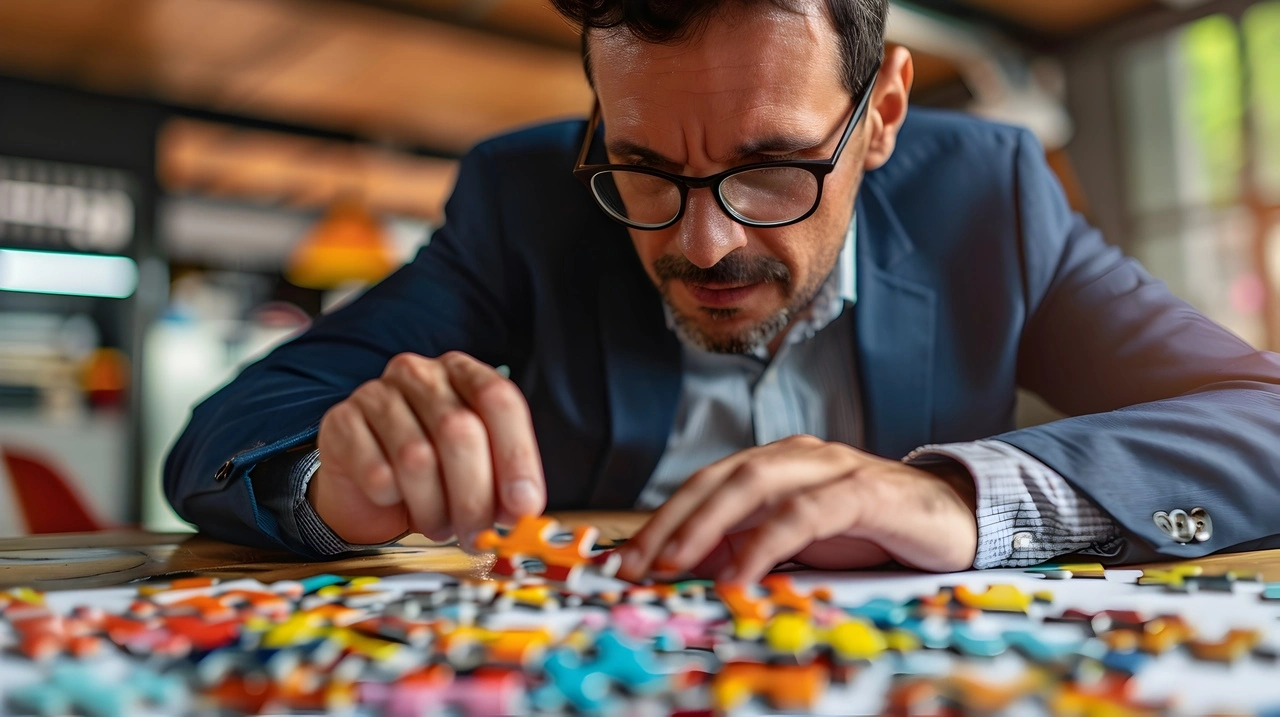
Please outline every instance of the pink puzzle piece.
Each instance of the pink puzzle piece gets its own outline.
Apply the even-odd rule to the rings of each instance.
[[[468,717],[496,717],[503,715],[523,714],[526,710],[524,676],[516,671],[481,667],[466,677],[456,677],[450,668],[442,665],[434,665],[406,676],[395,683],[362,683],[360,691],[361,703],[382,706],[381,713],[387,717],[416,717],[429,714],[438,714],[449,708]]]

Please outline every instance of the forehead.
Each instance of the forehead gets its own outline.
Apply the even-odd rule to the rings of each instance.
[[[740,140],[759,133],[812,132],[816,126],[827,130],[833,116],[850,102],[841,80],[839,40],[820,3],[800,4],[793,10],[780,8],[768,2],[757,2],[712,15],[698,34],[674,44],[657,44],[641,41],[625,30],[595,31],[589,39],[593,80],[610,136],[617,135],[652,146],[665,142],[670,152],[673,134],[691,142],[700,137],[707,146]]]

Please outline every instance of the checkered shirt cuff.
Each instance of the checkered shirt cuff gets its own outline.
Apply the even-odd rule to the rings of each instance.
[[[1051,468],[1011,445],[997,440],[982,440],[977,442],[924,446],[911,453],[904,461],[921,464],[942,459],[952,459],[964,466],[974,479],[977,497],[978,544],[974,564],[977,569],[1018,567],[1038,564],[1071,553],[1082,552],[1104,555],[1114,554],[1122,534],[1116,522]]]
[[[374,545],[364,545],[348,543],[337,536],[316,512],[306,496],[309,482],[321,465],[318,449],[312,451],[294,464],[289,476],[289,493],[292,497],[292,515],[294,526],[294,537],[309,549],[322,556],[332,556],[364,549],[388,545],[400,539]]]

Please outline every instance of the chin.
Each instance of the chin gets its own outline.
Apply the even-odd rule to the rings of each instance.
[[[740,309],[717,309],[699,308],[693,316],[675,310],[677,334],[684,340],[708,352],[742,354],[752,353],[758,346],[767,345],[789,322],[789,312],[781,308],[775,314],[762,316],[747,313]]]

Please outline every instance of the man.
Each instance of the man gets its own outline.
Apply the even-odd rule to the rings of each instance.
[[[884,0],[709,0],[698,3],[556,0],[561,13],[584,26],[584,59],[598,102],[592,123],[560,122],[485,142],[464,159],[445,225],[412,263],[265,359],[199,407],[166,464],[166,489],[179,513],[216,537],[323,556],[394,539],[412,530],[470,545],[476,530],[551,508],[658,509],[623,551],[623,577],[669,576],[692,570],[724,580],[752,581],[785,560],[823,568],[855,568],[895,561],[930,571],[1025,565],[1078,551],[1116,562],[1280,545],[1274,507],[1280,504],[1280,364],[1192,310],[1070,212],[1037,144],[1026,132],[944,113],[906,110],[913,68],[907,50],[883,50]],[[1074,418],[1014,431],[1016,386],[1033,390]]]

